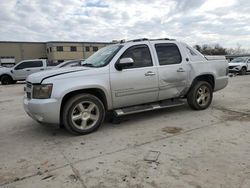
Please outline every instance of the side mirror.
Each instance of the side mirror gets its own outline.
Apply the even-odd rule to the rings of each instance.
[[[121,71],[123,69],[126,67],[133,66],[134,64],[134,60],[131,58],[123,58],[119,60],[120,61],[116,63],[115,66],[116,69]]]

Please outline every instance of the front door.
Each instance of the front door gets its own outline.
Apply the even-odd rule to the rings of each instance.
[[[16,66],[15,66],[13,70],[13,74],[16,80],[24,80],[26,76],[27,72],[25,70],[29,64],[28,62],[22,62],[20,63]]]
[[[116,108],[135,105],[140,104],[156,101],[158,97],[158,76],[157,69],[153,62],[151,54],[150,49],[147,42],[144,42],[137,45],[132,45],[126,49],[122,55],[118,58],[118,62],[122,58],[132,58],[134,61],[134,66],[127,67],[120,71],[115,69],[112,66],[110,76],[113,103],[113,107]]]

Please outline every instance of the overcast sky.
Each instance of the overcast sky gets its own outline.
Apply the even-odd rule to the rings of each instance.
[[[72,41],[110,41],[116,39],[155,38],[166,37],[172,38],[189,43],[190,45],[199,44],[213,44],[218,43],[226,47],[236,47],[238,43],[245,48],[250,48],[250,0],[150,0],[108,0],[104,1],[94,0],[0,0],[0,40],[9,41],[51,41],[55,40]]]

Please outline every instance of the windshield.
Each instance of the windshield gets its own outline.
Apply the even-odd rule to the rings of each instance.
[[[72,67],[81,66],[84,61],[85,60],[71,60],[69,61],[65,61],[65,62],[58,65],[58,67],[62,68],[65,67]]]
[[[60,63],[54,67],[58,67],[58,68],[63,66],[67,63],[72,61],[66,61],[62,63]]]
[[[102,67],[107,65],[112,59],[120,49],[121,49],[122,45],[112,45],[102,48],[98,51],[85,60],[83,64],[81,65],[83,66],[98,67]]]
[[[234,59],[230,62],[235,63],[239,63],[246,62],[244,61],[248,58],[244,57],[239,57]]]

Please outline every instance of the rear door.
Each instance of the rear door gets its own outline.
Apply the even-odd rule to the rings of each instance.
[[[159,96],[158,100],[170,99],[171,98],[179,97],[186,88],[187,86],[187,77],[189,69],[189,67],[186,61],[188,61],[184,54],[181,53],[180,47],[177,43],[173,42],[155,42],[157,41],[151,43],[155,46],[155,55],[157,60],[158,66],[157,64],[158,69],[159,79]]]
[[[39,60],[37,61],[33,61],[33,62],[30,67],[30,74],[38,72],[45,70],[46,65],[46,61]],[[28,73],[27,77],[29,75]]]
[[[127,45],[119,52],[117,59],[114,59],[115,62],[117,62],[122,58],[132,58],[134,61],[134,65],[130,67],[125,68],[120,71],[115,68],[115,63],[111,66],[110,71],[110,79],[112,95],[113,103],[114,108],[129,106],[151,102],[157,100],[159,88],[158,87],[158,79],[157,68],[153,62],[152,51],[150,47],[148,42],[141,42],[137,43],[134,43]]]

